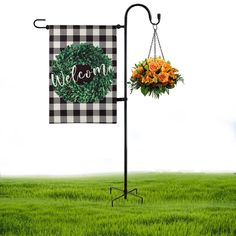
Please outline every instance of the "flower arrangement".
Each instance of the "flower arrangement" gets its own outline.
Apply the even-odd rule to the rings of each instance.
[[[129,83],[131,87],[131,93],[134,89],[138,90],[139,88],[144,96],[148,95],[147,94],[151,95],[156,98],[159,98],[160,94],[169,93],[169,89],[174,88],[178,81],[182,81],[183,83],[183,79],[178,72],[178,70],[172,67],[169,61],[167,62],[159,57],[156,58],[148,58],[136,64],[132,72],[132,75]]]

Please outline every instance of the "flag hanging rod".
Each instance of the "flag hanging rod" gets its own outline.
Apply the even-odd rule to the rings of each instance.
[[[134,4],[130,6],[126,11],[127,14],[128,12],[131,8],[132,8],[136,6],[140,6],[146,9],[147,10],[150,22],[153,25],[158,25],[160,21],[161,17],[161,15],[159,12],[157,15],[158,22],[157,23],[153,23],[152,20],[152,18],[150,10],[145,5],[141,4]],[[43,26],[39,26],[35,23],[42,22],[46,21],[46,19],[35,19],[33,23],[34,27],[40,29],[47,29],[47,30],[49,29],[49,25]],[[123,28],[126,26],[118,24],[116,26],[118,29]]]
[[[40,29],[47,29],[47,31],[50,27],[50,25],[43,26],[39,26],[35,23],[42,22],[46,21],[46,19],[37,19],[35,20],[34,20],[33,24],[35,28]],[[124,28],[124,26],[119,24],[115,25],[115,26],[117,29]]]

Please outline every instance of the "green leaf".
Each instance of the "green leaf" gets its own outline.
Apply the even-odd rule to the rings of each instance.
[[[148,87],[142,86],[141,89],[142,94],[145,96],[146,96],[149,90]]]
[[[149,66],[147,65],[144,66],[145,70],[149,70]]]
[[[181,76],[180,78],[179,76],[178,81],[181,81],[184,85],[184,80]]]

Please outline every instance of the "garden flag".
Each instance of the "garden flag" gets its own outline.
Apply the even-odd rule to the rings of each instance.
[[[116,81],[117,52],[116,37],[116,26],[59,25],[51,25],[49,28],[49,51],[50,57],[49,90],[49,123],[116,123],[116,116],[117,110],[116,101],[117,90]]]

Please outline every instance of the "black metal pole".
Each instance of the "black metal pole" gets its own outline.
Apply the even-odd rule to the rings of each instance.
[[[124,30],[124,99],[125,97],[124,106],[124,199],[127,199],[128,185],[128,149],[127,130],[127,20],[128,12],[130,9],[129,7],[126,11],[125,15]]]
[[[150,11],[145,5],[141,4],[133,4],[126,10],[124,18],[124,26],[120,26],[119,28],[124,27],[124,186],[124,190],[119,189],[111,187],[110,192],[114,189],[118,190],[123,192],[124,193],[120,196],[112,200],[112,207],[114,201],[124,196],[124,199],[127,199],[127,195],[130,194],[134,196],[139,197],[142,201],[143,203],[143,198],[137,195],[137,190],[136,188],[130,191],[128,191],[128,150],[127,129],[127,98],[127,48],[127,38],[128,18],[128,14],[131,8],[136,7],[136,6],[143,7],[148,13],[149,18],[151,25],[155,25],[159,24],[160,20],[160,14],[157,15],[158,20],[157,24],[152,22],[152,17]],[[136,195],[131,192],[135,191]]]

